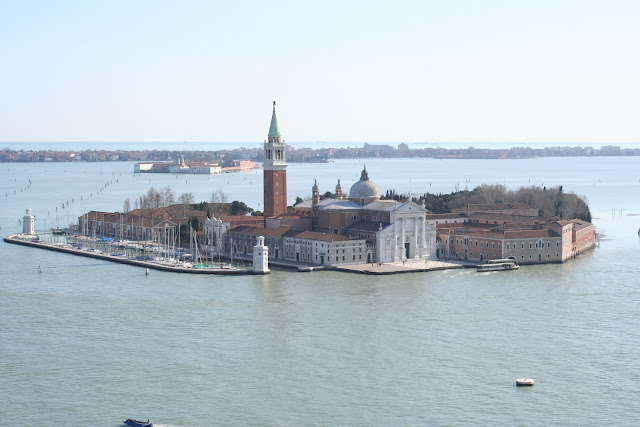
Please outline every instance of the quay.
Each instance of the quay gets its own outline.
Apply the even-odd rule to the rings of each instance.
[[[311,264],[299,261],[278,259],[269,259],[269,265],[287,269],[297,270],[298,272],[335,271],[350,273],[373,275],[387,275],[409,273],[417,273],[433,271],[468,268],[476,269],[477,263],[458,260],[434,260],[414,259],[401,262],[369,263],[340,265],[336,266]],[[239,254],[234,256],[234,259],[242,260],[247,262],[251,262],[251,257]]]
[[[449,261],[435,260],[414,259],[403,262],[394,262],[366,264],[344,265],[333,268],[339,271],[363,274],[376,275],[386,275],[406,273],[414,273],[453,269],[472,268],[476,268],[476,263],[465,262],[457,260]]]
[[[86,257],[124,264],[144,268],[177,273],[220,275],[248,275],[265,274],[248,269],[207,267],[198,268],[194,267],[190,268],[186,267],[161,264],[150,261],[136,260],[108,254],[94,252],[63,245],[56,243],[42,242],[34,238],[25,238],[15,234],[4,236],[4,242],[9,243],[38,248],[58,252]]]

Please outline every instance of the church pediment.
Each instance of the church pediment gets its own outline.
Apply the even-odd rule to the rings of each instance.
[[[417,213],[426,214],[427,210],[421,206],[411,201],[408,201],[398,205],[394,212],[396,214],[410,213],[414,214]]]

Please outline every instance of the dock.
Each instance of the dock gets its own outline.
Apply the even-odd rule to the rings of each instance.
[[[471,268],[475,268],[476,264],[462,261],[424,260],[415,260],[411,260],[386,263],[375,263],[347,265],[332,267],[333,270],[355,273],[374,275],[386,275],[406,273],[414,273],[454,269]]]
[[[15,244],[80,256],[139,267],[143,268],[176,273],[219,275],[260,275],[264,273],[256,272],[249,269],[243,269],[231,267],[224,268],[212,267],[184,267],[177,265],[173,265],[161,264],[156,262],[131,259],[110,254],[99,253],[59,244],[59,243],[42,242],[34,238],[26,238],[23,236],[13,234],[3,238],[6,243]]]

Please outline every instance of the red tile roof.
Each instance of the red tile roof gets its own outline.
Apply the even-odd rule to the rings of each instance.
[[[466,214],[459,212],[451,212],[453,213],[433,214],[429,213],[425,215],[426,220],[434,219],[438,220],[439,219],[447,219],[462,218],[466,218],[467,216]]]
[[[586,221],[581,220],[577,219],[573,219],[571,222],[573,223],[573,229],[577,231],[581,231],[582,230],[593,226],[593,224]]]
[[[230,231],[242,233],[269,236],[281,237],[292,231],[292,227],[286,226],[281,226],[275,229],[268,229],[263,227],[253,226],[247,226],[241,225],[228,230]]]
[[[340,241],[366,240],[356,237],[348,237],[336,234],[330,233],[314,232],[307,231],[300,233],[290,236],[296,238],[331,242]]]

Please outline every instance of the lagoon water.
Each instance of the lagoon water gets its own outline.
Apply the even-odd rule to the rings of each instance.
[[[447,192],[484,183],[556,186],[587,196],[600,238],[597,247],[562,265],[524,266],[517,271],[478,274],[470,269],[377,277],[331,272],[299,273],[277,270],[264,277],[216,277],[186,276],[154,271],[147,277],[137,268],[0,243],[0,425],[86,425],[117,426],[127,417],[150,419],[167,426],[268,425],[640,425],[640,271],[640,158],[558,158],[503,160],[366,159],[369,176],[383,192],[392,188],[400,192]],[[261,211],[262,185],[261,171],[213,176],[133,175],[133,163],[0,164],[0,226],[3,235],[15,232],[26,207],[33,209],[39,229],[56,225],[56,206],[60,226],[89,210],[121,210],[123,198],[133,199],[153,187],[172,186],[176,194],[191,190],[197,201],[208,200],[212,191],[222,187],[231,200],[238,199]],[[288,201],[308,196],[315,177],[322,191],[333,191],[338,175],[347,190],[359,176],[364,160],[351,160],[324,164],[290,164],[288,171]],[[515,388],[514,379],[525,376],[536,379],[534,388]]]

